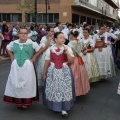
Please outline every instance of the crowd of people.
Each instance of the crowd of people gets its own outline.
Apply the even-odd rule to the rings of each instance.
[[[61,22],[57,22],[55,28],[54,26],[36,25],[32,23],[28,25],[28,24],[22,26],[18,23],[12,26],[9,24],[4,23],[1,27],[0,38],[1,43],[0,50],[0,55],[3,55],[4,57],[9,56],[12,62],[11,68],[6,87],[3,100],[7,103],[14,104],[20,109],[26,108],[31,105],[33,101],[38,103],[39,99],[39,93],[38,86],[43,87],[43,103],[51,110],[57,112],[61,112],[63,117],[68,117],[68,112],[73,106],[77,96],[86,95],[90,90],[90,84],[107,79],[116,75],[115,69],[118,65],[119,49],[120,49],[119,45],[120,33],[119,29],[106,25],[100,25],[98,30],[84,22],[82,25],[79,25],[68,23],[64,26]],[[120,94],[120,87],[118,87],[118,94]],[[37,65],[34,64],[37,59]]]

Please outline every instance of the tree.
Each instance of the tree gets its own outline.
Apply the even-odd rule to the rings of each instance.
[[[16,9],[22,13],[24,14],[26,20],[27,16],[27,13],[33,16],[34,16],[34,7],[33,0],[24,0],[24,3],[22,3],[18,4]]]
[[[119,28],[120,26],[120,19],[114,22],[116,23],[114,24],[116,28]]]

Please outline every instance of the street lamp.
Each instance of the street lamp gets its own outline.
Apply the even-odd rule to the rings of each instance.
[[[105,10],[105,25],[106,23],[106,8]]]
[[[102,6],[102,14],[101,25],[103,24],[104,15],[103,14],[103,10],[104,10]]]
[[[37,23],[37,0],[35,0],[34,7],[34,21],[36,25]]]
[[[50,1],[49,0],[45,0],[46,8],[46,25],[47,27],[48,17],[48,9],[50,9]]]

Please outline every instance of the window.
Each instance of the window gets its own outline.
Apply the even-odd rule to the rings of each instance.
[[[17,22],[18,21],[17,18],[17,14],[12,14],[12,20],[13,22]]]
[[[2,22],[1,13],[0,15],[0,22]]]
[[[91,18],[89,17],[87,17],[87,24],[91,25]]]
[[[9,23],[10,21],[10,14],[6,14],[6,19]]]
[[[104,21],[104,24],[106,24],[106,21]]]
[[[2,15],[3,20],[1,21],[6,21],[6,14],[4,12]]]
[[[97,21],[98,25],[100,25],[100,21],[101,22],[98,18]]]
[[[31,15],[32,19],[31,17],[32,22],[35,22],[35,16],[33,15]]]
[[[50,23],[55,23],[59,21],[59,13],[48,13],[47,16],[47,22]],[[46,23],[46,13],[38,13],[37,17],[37,21],[41,23]],[[29,22],[34,22],[34,17],[33,17],[29,14],[27,14],[27,16],[26,21]]]
[[[86,22],[86,16],[81,16],[80,23]]]
[[[46,14],[43,14],[43,21],[41,22],[45,23],[46,21]],[[48,13],[47,16],[48,18]],[[47,20],[47,22],[48,22],[48,21]]]
[[[42,14],[38,14],[38,22],[42,22],[43,16],[42,18],[43,15]]]
[[[21,23],[22,19],[22,14],[18,14],[18,21],[20,21]]]
[[[96,25],[96,19],[92,18],[92,25]]]
[[[1,13],[0,15],[0,19],[1,23],[3,21],[15,22],[19,21],[22,22],[22,14],[20,13]]]
[[[49,17],[48,16],[49,23],[53,23],[54,22],[53,17],[54,14],[50,13],[49,15],[48,13]]]
[[[30,15],[31,14],[26,14],[26,18],[27,20],[25,21],[30,22],[31,22]]]
[[[59,20],[59,15],[60,14],[56,13],[54,15],[54,23],[58,22]]]
[[[79,23],[79,15],[75,14],[72,14],[72,23]]]

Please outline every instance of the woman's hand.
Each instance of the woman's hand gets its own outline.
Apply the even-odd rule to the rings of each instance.
[[[34,57],[29,60],[33,63],[34,63],[36,59],[35,57]]]
[[[86,50],[88,49],[84,50],[83,54],[86,55],[88,51]]]
[[[15,61],[14,60],[14,58],[11,58],[11,62]]]
[[[47,43],[50,44],[52,40],[52,37],[51,36],[47,36]]]

